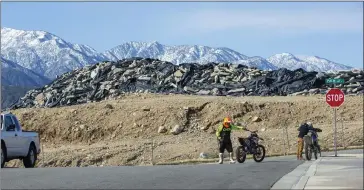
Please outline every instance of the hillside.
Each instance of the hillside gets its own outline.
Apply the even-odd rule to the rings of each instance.
[[[323,95],[306,96],[268,97],[230,97],[179,95],[155,95],[154,94],[137,94],[120,96],[114,100],[110,100],[60,108],[38,108],[13,110],[26,130],[34,130],[40,133],[44,154],[40,156],[40,164],[46,167],[61,166],[89,166],[144,165],[150,163],[151,155],[151,144],[154,140],[154,162],[159,163],[195,159],[203,152],[214,158],[217,154],[217,147],[216,138],[214,133],[217,126],[225,116],[229,115],[233,117],[236,122],[248,122],[248,129],[259,130],[259,135],[264,138],[263,144],[267,147],[268,155],[276,154],[283,155],[283,127],[288,127],[290,151],[293,154],[296,150],[297,125],[306,120],[312,121],[315,126],[323,129],[319,136],[321,146],[325,149],[332,146],[333,127],[332,126],[333,110],[325,103]],[[347,96],[344,105],[338,109],[338,146],[342,145],[342,139],[345,139],[345,146],[358,145],[363,145],[363,96]],[[236,148],[237,136],[247,136],[248,132],[234,131],[233,136],[234,148]],[[176,125],[180,126],[184,132],[171,134]],[[258,117],[262,121],[253,122],[253,117]],[[11,162],[8,166],[20,163]],[[343,120],[343,130],[341,126],[341,120]],[[165,133],[158,133],[159,130]]]
[[[35,87],[36,86],[43,86],[50,82],[51,82],[51,80],[43,76],[21,66],[13,62],[2,57],[1,58],[1,81],[2,85],[23,86]]]
[[[19,98],[24,96],[29,90],[33,89],[33,87],[15,86],[11,86],[3,84],[1,86],[1,110],[5,110],[5,109],[10,107],[13,104],[18,101]]]
[[[40,87],[45,85],[51,82],[51,80],[43,76],[21,66],[13,62],[8,60],[1,57],[1,103],[1,108],[2,110],[9,107],[11,105],[16,102],[19,98],[25,96],[26,92],[34,88]]]

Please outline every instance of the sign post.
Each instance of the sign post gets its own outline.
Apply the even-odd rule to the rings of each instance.
[[[345,98],[345,94],[340,89],[336,88],[333,88],[334,89],[330,89],[326,94],[326,101],[334,110],[334,141],[335,153],[335,157],[337,157],[337,136],[336,117],[336,108],[341,106],[344,102]],[[326,83],[333,83],[334,85],[334,87],[336,87],[336,85],[335,84],[340,83],[344,83],[344,81],[343,79],[337,80],[339,79],[326,79]]]

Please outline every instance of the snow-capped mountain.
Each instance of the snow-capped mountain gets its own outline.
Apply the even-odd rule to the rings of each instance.
[[[48,83],[52,81],[51,80],[30,70],[23,67],[11,61],[7,60],[2,57],[1,58],[1,76],[2,82],[1,80],[2,85],[14,86],[33,87],[38,87],[43,86]]]
[[[39,74],[43,75],[49,78],[54,78],[58,75],[68,71],[101,61],[107,59],[104,56],[89,46],[77,44],[73,44],[64,40],[57,36],[44,31],[31,31],[19,30],[8,28],[1,28],[1,55],[5,58],[14,62],[24,67],[32,70]]]
[[[326,59],[315,56],[298,58],[291,54],[285,53],[274,55],[267,59],[258,56],[250,57],[247,56],[228,48],[216,48],[204,46],[196,46],[198,45],[190,46],[186,45],[172,46],[163,45],[155,41],[150,43],[144,42],[131,42],[125,43],[105,52],[104,55],[111,60],[117,60],[132,57],[138,57],[153,58],[171,62],[177,64],[192,62],[196,62],[202,64],[210,62],[226,62],[246,65],[250,67],[256,67],[263,70],[285,68],[292,70],[300,68],[310,71],[316,71],[323,72],[337,70],[347,70],[353,68],[348,66],[347,66],[330,61]]]
[[[247,65],[249,67],[255,67],[264,70],[273,70],[277,69],[277,67],[263,58],[258,56],[254,56],[256,57],[251,57],[247,59],[243,60],[234,61],[234,63],[239,64]]]
[[[93,48],[86,45],[74,44],[68,42],[53,34],[43,31],[31,31],[19,30],[8,28],[1,28],[1,55],[5,58],[48,78],[53,79],[58,75],[79,68],[102,61],[107,61],[133,57],[154,58],[178,64],[191,62],[195,62],[203,64],[209,62],[221,62],[238,63],[261,69],[275,69],[283,67],[292,70],[299,68],[311,71],[313,70],[323,72],[335,70],[344,70],[351,69],[351,67],[339,64],[320,57],[300,57],[286,53],[274,55],[267,59],[258,56],[252,57],[247,56],[228,48],[217,48],[205,46],[189,45],[183,45],[173,46],[163,45],[157,42],[130,42],[122,44],[103,53],[99,53]]]
[[[349,70],[353,68],[351,67],[333,62],[323,58],[321,58],[317,56],[295,56],[289,53],[284,53],[280,54],[277,54],[270,57],[266,60],[276,66],[278,68],[287,68],[291,70],[301,68],[307,71],[311,71],[326,72],[341,70]]]
[[[195,45],[191,46],[187,45],[169,46],[160,44],[156,41],[150,43],[144,42],[131,42],[125,43],[109,50],[104,53],[105,56],[112,60],[119,60],[124,58],[135,57],[145,57],[158,59],[171,62],[175,64],[188,63],[194,62],[198,63],[217,62],[234,62],[238,60],[245,60],[249,58],[242,54],[230,49],[226,48],[215,48],[204,46],[199,46]]]

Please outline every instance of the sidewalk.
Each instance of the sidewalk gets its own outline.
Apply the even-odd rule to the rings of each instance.
[[[338,157],[336,157],[332,154],[314,161],[307,161],[283,177],[273,185],[272,189],[363,189],[363,154],[338,154]]]

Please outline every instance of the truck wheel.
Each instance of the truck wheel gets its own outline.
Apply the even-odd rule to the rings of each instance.
[[[5,165],[6,161],[5,162],[6,158],[6,152],[5,147],[2,143],[1,148],[1,167],[2,169]]]
[[[28,155],[23,159],[23,163],[25,168],[33,168],[35,165],[37,158],[36,149],[34,145],[35,144],[31,144],[29,148]]]

